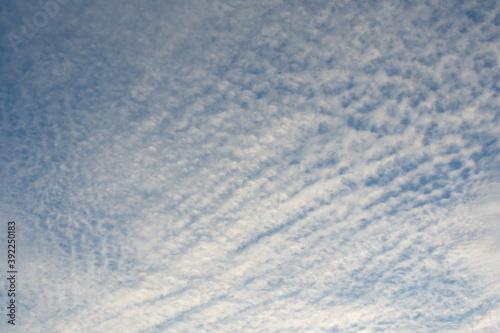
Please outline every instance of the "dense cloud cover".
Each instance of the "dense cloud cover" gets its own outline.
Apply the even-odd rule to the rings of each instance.
[[[397,1],[393,0],[333,1],[238,0],[136,1],[27,1],[3,1],[0,12],[0,221],[18,221],[20,291],[17,329],[24,332],[492,332],[500,331],[500,271],[499,76],[500,5],[495,1]],[[4,309],[5,285],[0,291]],[[9,326],[2,318],[1,330]]]

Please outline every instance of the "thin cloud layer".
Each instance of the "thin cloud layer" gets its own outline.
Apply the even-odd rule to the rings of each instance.
[[[19,324],[25,332],[429,332],[433,331],[498,332],[500,307],[498,200],[499,165],[498,68],[499,8],[495,1],[404,3],[393,1],[336,2],[240,1],[132,2],[86,3],[74,0],[59,4],[57,13],[32,37],[13,47],[11,32],[23,37],[23,24],[44,8],[36,2],[2,4],[0,129],[1,219],[18,221],[20,256]]]

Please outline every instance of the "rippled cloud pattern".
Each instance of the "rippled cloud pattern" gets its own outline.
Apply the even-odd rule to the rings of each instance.
[[[132,1],[5,1],[0,7],[0,221],[17,220],[19,249],[19,302],[17,331],[30,332],[500,332],[500,122],[499,85],[500,6],[497,1],[397,1],[393,0],[329,1],[242,0]],[[0,330],[11,329],[2,319]],[[5,279],[0,298],[5,301]]]

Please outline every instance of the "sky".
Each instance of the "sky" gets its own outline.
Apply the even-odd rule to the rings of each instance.
[[[142,1],[6,0],[0,4],[0,251],[1,332],[500,332],[500,68],[500,5],[497,1],[415,0],[306,1],[292,0],[146,0]],[[7,221],[17,221],[17,326],[9,325],[5,316],[8,299],[6,273]]]

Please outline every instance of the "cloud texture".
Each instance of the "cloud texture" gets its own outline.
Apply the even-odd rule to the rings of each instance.
[[[85,1],[58,2],[57,12],[52,16],[36,1],[12,1],[1,5],[0,86],[0,219],[18,221],[20,257],[19,324],[24,332],[493,332],[500,330],[499,121],[499,66],[500,11],[496,1],[269,1]],[[26,38],[26,21],[41,25],[34,37]],[[12,33],[25,39],[14,47]],[[47,13],[43,27],[37,12]]]

